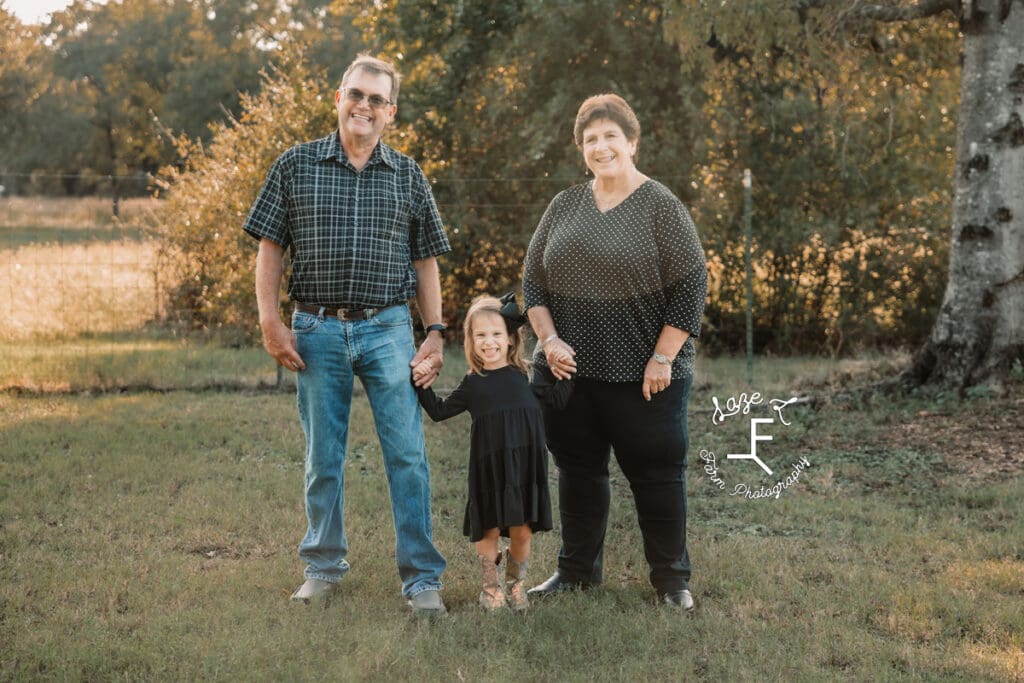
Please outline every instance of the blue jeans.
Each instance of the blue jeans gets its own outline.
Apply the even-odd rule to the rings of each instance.
[[[396,558],[404,596],[409,597],[425,590],[439,590],[446,561],[432,543],[429,472],[419,406],[412,384],[409,363],[415,352],[410,314],[406,305],[388,307],[370,320],[348,321],[296,311],[291,321],[298,351],[306,366],[297,376],[298,412],[306,437],[305,500],[308,528],[299,548],[299,556],[306,562],[305,577],[332,582],[339,581],[349,569],[344,521],[344,469],[354,376],[359,376],[368,397],[382,450],[396,532]]]

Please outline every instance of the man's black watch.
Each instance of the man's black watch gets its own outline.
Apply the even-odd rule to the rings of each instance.
[[[435,323],[425,327],[425,333],[428,334],[433,331],[437,331],[443,336],[447,329],[445,325],[440,323]]]

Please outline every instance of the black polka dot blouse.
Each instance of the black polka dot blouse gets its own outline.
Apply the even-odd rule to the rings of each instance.
[[[545,305],[551,312],[558,335],[576,351],[577,376],[612,382],[640,382],[664,324],[692,333],[671,365],[673,380],[692,375],[695,351],[693,340],[699,333],[705,302],[707,282],[706,261],[690,212],[668,188],[655,180],[647,180],[621,203],[603,214],[597,209],[590,183],[573,186],[558,194],[549,205],[532,238],[525,261],[523,288],[526,308]],[[538,345],[534,361],[546,366],[546,360]]]

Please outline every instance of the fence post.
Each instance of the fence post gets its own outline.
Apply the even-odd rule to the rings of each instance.
[[[752,283],[752,228],[751,187],[752,183],[750,168],[745,168],[743,178],[743,182],[745,198],[744,209],[745,233],[745,259],[746,281],[746,365],[748,386],[753,384],[753,323],[752,308],[753,304]]]

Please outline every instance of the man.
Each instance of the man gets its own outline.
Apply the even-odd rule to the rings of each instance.
[[[256,291],[265,350],[282,366],[297,373],[297,404],[306,439],[305,499],[308,527],[298,551],[305,564],[305,581],[291,597],[296,601],[327,600],[349,568],[344,520],[344,465],[354,376],[359,376],[371,405],[388,481],[397,540],[396,557],[403,592],[416,615],[444,614],[440,577],[447,563],[432,543],[429,477],[420,411],[410,378],[410,367],[429,359],[435,371],[419,379],[417,385],[430,386],[443,363],[441,293],[436,256],[450,250],[428,182],[418,164],[381,142],[382,131],[395,118],[400,77],[389,63],[361,54],[348,68],[335,95],[339,129],[327,137],[293,147],[276,159],[243,229],[259,241],[256,269]],[[290,331],[282,322],[278,311],[283,252],[290,247],[293,267],[287,291],[295,306]],[[416,353],[407,301],[414,294],[427,334]]]

